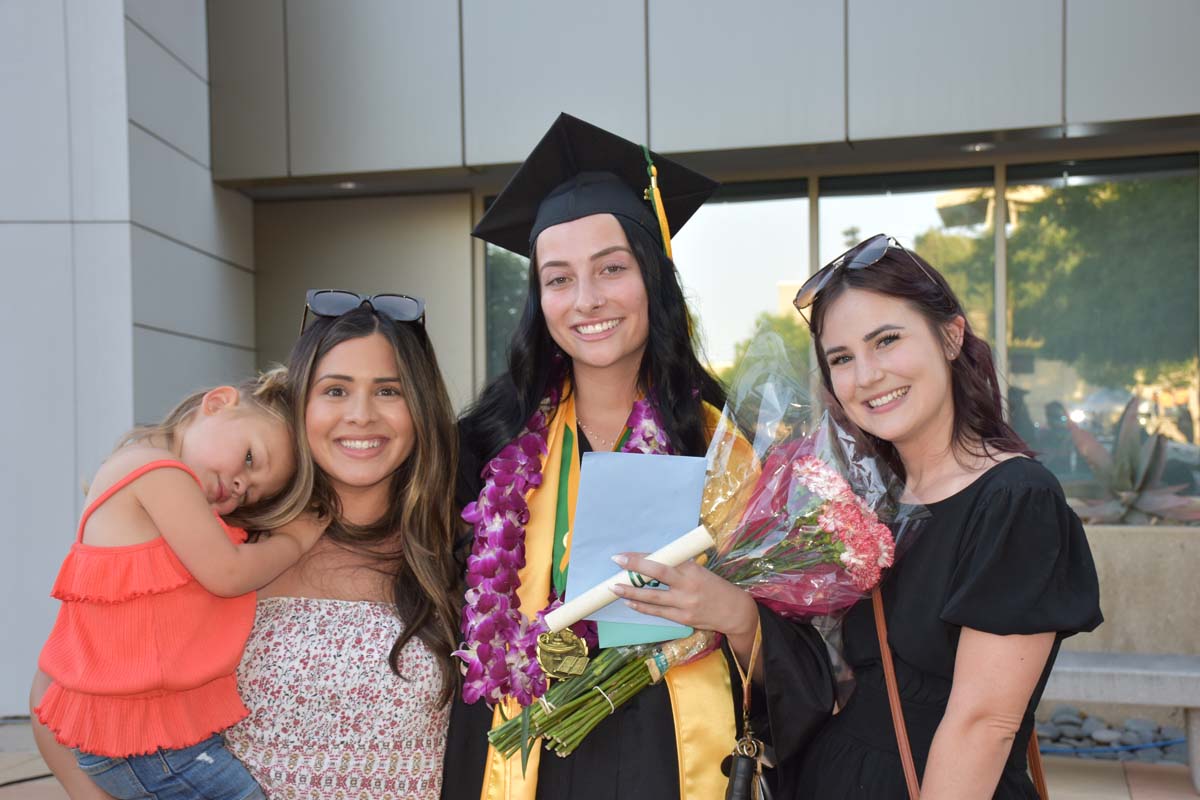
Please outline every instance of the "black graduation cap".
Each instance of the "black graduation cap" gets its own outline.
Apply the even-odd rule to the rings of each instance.
[[[718,187],[718,183],[638,145],[566,113],[561,113],[478,223],[471,234],[486,241],[527,257],[537,236],[548,227],[599,213],[611,213],[640,225],[668,250],[651,196],[659,199],[672,237]],[[650,164],[656,169],[658,193],[653,192]]]

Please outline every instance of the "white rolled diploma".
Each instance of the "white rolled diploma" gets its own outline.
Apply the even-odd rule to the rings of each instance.
[[[544,619],[551,633],[558,632],[583,619],[619,599],[610,589],[617,585],[633,586],[629,571],[622,571],[594,586],[546,615]],[[673,567],[696,557],[715,545],[715,540],[704,525],[700,525],[647,556],[649,560]]]

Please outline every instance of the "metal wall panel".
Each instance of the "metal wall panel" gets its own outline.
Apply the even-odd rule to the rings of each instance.
[[[286,7],[288,98],[292,173],[300,175],[398,170],[461,165],[461,135],[458,8],[456,3],[415,0],[358,0],[353,3],[334,3],[321,0],[288,0]]]
[[[0,2],[0,109],[4,109],[0,132],[0,220],[45,221],[63,221],[70,217],[70,194],[67,83],[64,10],[61,3],[27,2]]]
[[[686,0],[649,0],[650,142],[659,151],[692,151],[838,141],[845,139],[843,0],[747,0],[737,3],[697,3]]]
[[[516,0],[500,3],[489,0],[463,0],[463,89],[466,137],[466,163],[474,165],[516,162],[524,159],[560,111],[565,111],[638,142],[647,141],[645,31],[644,0],[614,0],[602,3],[559,2],[555,0]]]
[[[253,267],[252,202],[244,195],[212,185],[210,172],[139,129],[130,126],[131,167],[130,172],[132,216],[134,221],[210,255],[227,260],[244,267]]]
[[[1008,0],[1002,3],[968,3],[957,0],[924,0],[914,3],[897,3],[892,0],[848,0],[848,35],[849,139],[857,140],[1048,126],[1062,122],[1062,4],[1046,0]]]
[[[217,180],[281,177],[288,175],[284,15],[284,0],[260,0],[250,3],[239,0],[209,0],[210,83],[213,175]]]
[[[203,80],[208,80],[207,38],[205,4],[196,0],[125,0],[125,14],[181,60]]]
[[[1087,0],[1083,2],[1067,2],[1067,48],[1066,111],[1069,124],[1198,114],[1200,109],[1200,4],[1193,0],[1156,0],[1150,3],[1133,0]]]
[[[208,85],[132,23],[126,23],[126,44],[128,79],[128,107],[129,119],[206,167],[210,161],[209,126],[209,98]]]
[[[132,238],[133,275],[132,308],[134,323],[249,348],[254,348],[254,277],[252,273],[180,245],[155,233],[138,228],[134,230]]]
[[[135,326],[133,332],[135,419],[138,424],[152,423],[161,419],[182,399],[195,390],[237,382],[255,375],[255,351],[195,339]]]

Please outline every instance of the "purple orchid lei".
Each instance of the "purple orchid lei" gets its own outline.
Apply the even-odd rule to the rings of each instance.
[[[464,666],[463,700],[468,704],[483,699],[491,706],[512,695],[524,707],[546,692],[547,681],[536,659],[537,636],[546,629],[542,618],[562,602],[555,598],[531,620],[521,613],[517,590],[520,585],[519,571],[525,566],[525,527],[530,518],[526,494],[542,484],[542,462],[547,454],[548,425],[561,399],[560,388],[552,388],[519,435],[486,464],[482,472],[483,487],[477,500],[464,508],[461,517],[475,528],[472,555],[468,558],[463,623],[464,645],[454,653]],[[671,448],[657,411],[648,399],[636,401],[627,422],[630,432],[620,452],[669,455]]]

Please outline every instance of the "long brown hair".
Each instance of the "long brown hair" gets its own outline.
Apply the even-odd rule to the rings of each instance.
[[[959,300],[941,274],[917,254],[891,247],[877,263],[862,269],[838,269],[816,297],[809,323],[825,388],[834,397],[830,370],[821,341],[822,324],[830,304],[849,288],[860,289],[903,300],[924,317],[931,329],[949,349],[951,345],[946,332],[948,324],[960,316],[965,322],[962,342],[957,354],[950,362],[953,411],[951,442],[955,452],[987,458],[993,452],[1035,455],[1004,418],[1000,387],[990,346],[975,334]],[[907,474],[892,442],[866,434],[889,465],[901,478]]]
[[[281,365],[277,365],[236,385],[240,403],[251,413],[261,413],[285,425],[291,441],[296,470],[290,482],[280,493],[251,505],[236,509],[223,517],[228,523],[254,531],[262,531],[280,527],[296,518],[308,505],[313,486],[313,466],[306,440],[302,443],[297,436],[287,370]],[[204,397],[211,389],[195,391],[183,399],[158,423],[138,426],[123,436],[116,448],[153,440],[163,442],[168,449],[174,446],[183,428],[192,420]]]
[[[400,652],[413,636],[421,640],[439,660],[442,674],[442,703],[450,699],[459,675],[450,657],[458,642],[457,621],[461,599],[459,569],[452,553],[456,529],[453,496],[458,451],[454,414],[433,349],[422,325],[414,323],[397,323],[364,306],[335,318],[317,318],[303,333],[291,351],[289,366],[293,407],[298,418],[297,439],[308,449],[304,418],[316,366],[337,344],[379,333],[394,349],[402,393],[412,419],[415,441],[411,452],[390,479],[387,509],[379,520],[360,527],[341,519],[341,502],[327,475],[317,465],[313,487],[313,505],[332,517],[326,536],[340,545],[377,556],[392,575],[393,602],[405,627],[389,653],[389,663],[398,676]]]

